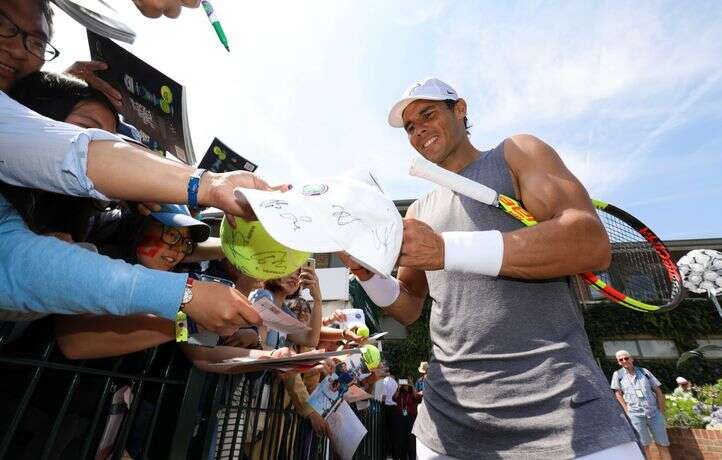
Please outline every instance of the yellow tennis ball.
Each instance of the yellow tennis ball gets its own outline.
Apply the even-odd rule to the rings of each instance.
[[[379,366],[381,362],[381,354],[377,347],[373,345],[364,345],[361,349],[363,358],[365,363],[369,370],[373,370]]]
[[[356,332],[357,335],[363,337],[368,337],[370,332],[368,327],[364,325],[362,325],[357,327]]]
[[[274,240],[263,227],[259,221],[246,221],[236,217],[236,229],[232,228],[224,217],[221,225],[220,234],[222,251],[228,260],[243,273],[255,279],[266,280],[284,277],[295,271],[306,261],[310,254],[306,252],[294,250],[286,247]]]

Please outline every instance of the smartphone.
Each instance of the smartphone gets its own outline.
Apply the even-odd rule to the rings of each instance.
[[[305,262],[303,266],[305,268],[312,269],[310,270],[315,270],[316,264],[316,262],[314,258],[308,258]]]

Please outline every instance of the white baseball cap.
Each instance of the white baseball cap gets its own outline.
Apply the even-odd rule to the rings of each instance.
[[[237,200],[249,203],[265,229],[275,241],[289,248],[316,253],[323,253],[344,251],[366,268],[383,276],[390,276],[400,252],[403,230],[402,218],[392,200],[380,192],[377,187],[348,177],[339,176],[318,179],[295,186],[285,193],[238,188],[234,191]]]
[[[688,380],[683,377],[679,376],[676,379],[676,383],[682,385],[680,384],[685,384],[689,383]]]
[[[397,128],[403,128],[403,122],[402,116],[403,112],[409,104],[416,100],[431,100],[435,101],[450,100],[457,101],[459,97],[456,91],[448,84],[436,78],[429,78],[417,82],[410,86],[402,95],[400,100],[393,105],[388,117],[388,121],[391,126]]]

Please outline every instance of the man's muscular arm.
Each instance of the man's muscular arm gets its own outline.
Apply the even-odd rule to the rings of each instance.
[[[586,191],[578,180],[567,168],[554,150],[536,137],[528,135],[517,135],[506,140],[504,146],[505,158],[513,176],[515,188],[525,207],[539,221],[538,225],[509,232],[503,234],[504,248],[501,275],[527,279],[541,279],[606,269],[610,263],[611,255],[609,240]]]
[[[539,221],[537,225],[503,233],[503,253],[499,275],[524,279],[544,279],[606,269],[611,259],[609,240],[586,191],[579,181],[570,173],[554,150],[542,141],[530,135],[517,135],[506,140],[504,146],[505,158],[511,172],[515,189],[524,206]],[[445,239],[424,223],[408,217],[404,221],[404,238],[399,265],[406,267],[412,267],[422,270],[437,270],[445,268]],[[485,248],[478,247],[482,257]],[[457,251],[448,251],[450,256]]]

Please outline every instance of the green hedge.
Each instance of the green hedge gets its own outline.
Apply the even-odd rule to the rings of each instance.
[[[420,317],[415,323],[407,327],[407,338],[403,340],[391,341],[385,341],[383,345],[383,353],[392,373],[396,376],[402,378],[410,378],[414,380],[419,377],[418,369],[420,361],[429,361],[431,352],[431,342],[429,334],[429,319],[431,308],[431,298],[427,298]]]

